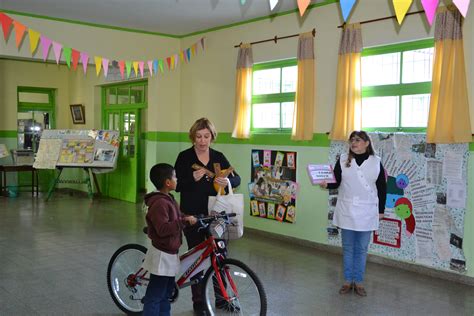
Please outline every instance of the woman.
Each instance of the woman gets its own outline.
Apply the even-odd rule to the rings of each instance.
[[[208,214],[208,197],[217,195],[213,182],[215,181],[220,187],[225,188],[228,186],[228,180],[233,188],[239,186],[241,180],[238,174],[234,172],[229,175],[228,179],[219,176],[212,178],[208,176],[206,169],[215,173],[214,164],[219,163],[222,171],[230,167],[230,163],[222,153],[209,147],[218,135],[213,124],[206,118],[199,118],[192,126],[189,131],[189,137],[193,144],[192,147],[181,152],[178,156],[175,165],[176,174],[178,181],[176,191],[180,193],[180,199],[181,211],[187,215],[195,215]],[[197,227],[186,227],[184,231],[189,250],[206,239],[205,231],[198,231]],[[202,301],[202,293],[201,284],[192,285],[192,291],[193,309],[198,314],[203,314],[204,309],[204,305]],[[216,307],[224,307],[225,302],[216,300]],[[197,165],[204,168],[196,170],[192,165]]]
[[[324,182],[319,185],[323,188],[334,189],[339,188],[336,207],[333,219],[333,224],[341,228],[343,255],[344,277],[344,283],[339,291],[340,294],[347,294],[353,289],[358,296],[367,296],[366,290],[363,285],[368,247],[372,231],[378,230],[379,221],[384,215],[386,195],[386,182],[385,173],[379,157],[375,155],[370,138],[365,131],[354,131],[350,134],[349,141],[350,148],[348,154],[342,154],[336,164],[334,170],[336,183],[330,184]]]

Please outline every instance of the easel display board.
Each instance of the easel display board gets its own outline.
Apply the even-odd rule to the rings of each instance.
[[[39,149],[35,161],[34,167],[38,169],[53,169],[57,167],[74,167],[97,168],[115,168],[117,161],[119,145],[119,132],[112,130],[45,130],[42,134]]]

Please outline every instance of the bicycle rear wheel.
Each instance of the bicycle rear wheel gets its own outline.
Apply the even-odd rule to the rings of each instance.
[[[246,265],[240,261],[233,259],[225,259],[220,265],[220,274],[229,299],[226,301],[221,291],[214,289],[219,289],[219,282],[213,267],[209,268],[203,280],[203,300],[210,315],[256,315],[265,316],[267,311],[267,298],[262,284],[255,273]],[[221,304],[216,305],[216,302]]]
[[[108,265],[107,274],[107,282],[109,292],[115,304],[124,312],[129,315],[140,315],[143,309],[142,299],[145,295],[149,278],[149,273],[145,271],[140,271],[147,250],[144,246],[136,244],[127,244],[118,249],[112,256]]]

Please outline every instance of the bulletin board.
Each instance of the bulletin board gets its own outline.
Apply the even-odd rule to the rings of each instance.
[[[111,130],[44,130],[41,136],[39,148],[35,161],[34,167],[38,169],[53,169],[57,167],[76,167],[99,168],[115,168],[117,162],[119,143],[119,132]]]
[[[250,215],[257,217],[283,222],[294,223],[296,219],[296,198],[299,186],[296,180],[296,152],[291,152],[253,149],[251,155],[251,163],[252,161],[251,176],[252,182],[249,183],[250,207]]]
[[[460,272],[466,272],[466,263],[463,251],[464,216],[466,211],[467,195],[467,166],[469,158],[468,144],[427,144],[425,134],[385,133],[370,133],[375,152],[382,160],[387,179],[387,199],[385,207],[385,219],[380,222],[379,230],[374,232],[369,252],[383,255],[394,259],[412,262],[436,268]],[[329,190],[328,235],[329,244],[341,245],[339,230],[331,224],[337,201],[337,190]],[[348,152],[347,142],[332,142],[330,147],[329,162],[334,166],[340,154]]]

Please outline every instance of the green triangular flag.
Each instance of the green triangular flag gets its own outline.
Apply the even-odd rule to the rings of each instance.
[[[164,72],[163,60],[161,58],[159,61],[159,67],[162,73]]]
[[[130,61],[126,61],[126,68],[127,74],[127,78],[129,78],[131,73],[132,62]]]
[[[63,47],[63,57],[65,58],[68,68],[70,68],[71,62],[72,49],[69,47]]]

